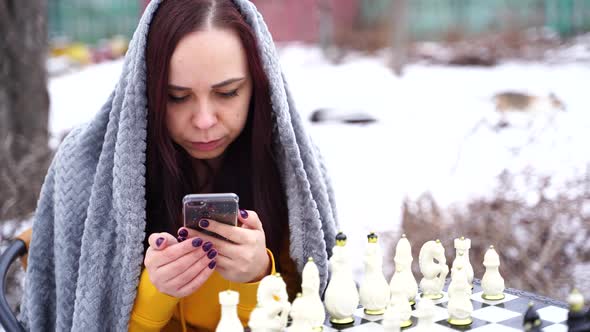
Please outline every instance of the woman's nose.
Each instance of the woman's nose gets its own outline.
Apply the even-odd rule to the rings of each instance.
[[[217,122],[217,115],[215,111],[211,105],[206,101],[204,101],[199,103],[195,110],[193,112],[192,117],[192,121],[193,125],[200,129],[208,129],[214,126]]]

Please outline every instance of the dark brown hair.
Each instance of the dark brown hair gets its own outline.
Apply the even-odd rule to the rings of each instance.
[[[165,0],[160,4],[151,23],[148,36],[146,60],[147,66],[148,122],[147,149],[147,178],[146,183],[147,217],[146,238],[153,232],[169,232],[174,235],[182,223],[182,197],[187,194],[200,192],[198,177],[212,178],[214,192],[234,192],[240,196],[240,208],[253,210],[257,212],[263,224],[267,245],[275,255],[279,254],[280,243],[283,239],[287,223],[287,211],[279,174],[272,152],[272,134],[273,122],[268,79],[264,71],[257,49],[257,41],[251,28],[230,0]],[[247,57],[253,88],[246,125],[243,131],[225,152],[223,165],[218,173],[196,174],[191,165],[191,157],[179,146],[172,141],[166,126],[166,109],[168,94],[169,63],[176,46],[183,37],[192,32],[205,29],[209,24],[214,27],[232,29],[238,34]]]

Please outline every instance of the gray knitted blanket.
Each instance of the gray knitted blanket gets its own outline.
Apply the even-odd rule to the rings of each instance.
[[[145,51],[149,24],[160,0],[153,0],[147,8],[131,41],[119,82],[109,98],[91,122],[74,130],[62,143],[51,165],[43,186],[34,220],[32,241],[30,245],[25,291],[20,319],[31,331],[53,330],[64,331],[126,331],[136,294],[143,258],[143,242],[146,224],[145,175],[147,112]],[[319,155],[303,129],[303,125],[291,99],[279,65],[277,54],[269,32],[255,6],[247,0],[234,0],[236,5],[254,30],[259,40],[259,49],[271,86],[271,98],[276,121],[275,128],[276,149],[281,175],[285,183],[291,238],[290,253],[300,273],[309,256],[313,257],[320,271],[322,292],[326,285],[328,273],[328,256],[334,243],[336,218],[333,194]]]

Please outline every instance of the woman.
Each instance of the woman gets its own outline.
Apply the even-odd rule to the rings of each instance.
[[[90,123],[73,131],[63,142],[47,175],[35,217],[29,255],[22,321],[32,330],[136,330],[190,327],[214,330],[219,314],[217,292],[228,287],[240,291],[243,306],[239,315],[244,322],[255,305],[253,298],[258,280],[276,270],[284,276],[292,293],[297,290],[299,275],[308,257],[313,257],[320,270],[323,291],[327,281],[327,262],[335,237],[335,213],[332,193],[318,154],[307,136],[284,83],[270,34],[255,7],[246,0],[153,0],[142,17],[127,54],[121,79],[108,101]],[[185,193],[234,192],[240,196],[240,227],[227,227],[210,220],[200,225],[231,239],[231,244],[181,226],[181,201]]]

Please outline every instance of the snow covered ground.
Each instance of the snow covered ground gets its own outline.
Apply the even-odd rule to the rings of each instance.
[[[301,116],[307,120],[312,111],[318,108],[327,108],[342,112],[365,112],[377,118],[378,122],[370,125],[316,124],[306,121],[310,133],[323,152],[334,184],[342,230],[349,235],[351,250],[363,250],[367,232],[399,231],[402,200],[406,197],[414,198],[428,190],[442,206],[468,201],[472,197],[489,195],[497,183],[496,176],[505,169],[516,172],[531,167],[535,173],[554,176],[554,188],[558,191],[562,182],[585,172],[590,162],[588,147],[590,140],[590,63],[581,61],[555,64],[507,63],[491,68],[477,68],[412,65],[406,67],[403,77],[394,76],[379,57],[352,56],[339,65],[330,64],[317,49],[296,44],[280,48],[281,62]],[[88,121],[106,100],[117,80],[123,61],[117,61],[89,67],[78,72],[50,79],[49,88],[51,99],[50,132],[57,136],[79,123]],[[515,90],[543,96],[554,92],[567,106],[567,112],[549,112],[533,118],[517,114],[509,118],[510,127],[495,132],[491,127],[499,121],[491,99],[492,94],[507,90]],[[533,204],[537,198],[532,191],[526,198]],[[354,263],[357,274],[361,268],[361,260]],[[522,193],[528,194],[527,188],[522,186]]]

